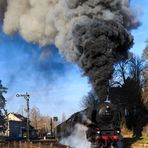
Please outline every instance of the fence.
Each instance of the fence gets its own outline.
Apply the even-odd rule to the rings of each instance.
[[[0,146],[0,148],[71,148],[69,146],[58,144],[60,143],[48,142],[28,142],[30,143],[20,141],[18,142],[17,142],[13,141],[15,142],[8,142],[2,143],[1,141]]]

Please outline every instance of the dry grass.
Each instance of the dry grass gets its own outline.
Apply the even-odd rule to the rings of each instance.
[[[126,128],[122,128],[121,132],[124,138],[125,136],[125,138],[128,137],[132,137],[133,134],[134,133]]]

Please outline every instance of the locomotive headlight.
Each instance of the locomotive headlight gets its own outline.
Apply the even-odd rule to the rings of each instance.
[[[107,104],[106,108],[109,109],[110,108]]]
[[[97,134],[100,134],[102,132],[98,131],[97,130]]]
[[[120,134],[120,131],[119,130],[115,131],[118,133],[116,134]]]

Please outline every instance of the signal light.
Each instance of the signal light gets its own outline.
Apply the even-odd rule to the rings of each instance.
[[[120,134],[120,130],[117,130],[116,133],[119,134]]]
[[[107,104],[106,108],[109,109],[110,108]]]

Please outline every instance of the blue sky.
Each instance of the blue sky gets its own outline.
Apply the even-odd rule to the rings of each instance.
[[[147,40],[148,36],[148,8],[147,10],[148,6],[148,1],[146,0],[133,0],[131,4],[134,5],[136,4],[137,5],[140,7],[139,9],[141,13],[137,13],[139,14],[139,19],[141,22],[141,26],[137,28],[139,29],[137,29],[132,31],[132,35],[134,35],[134,45],[132,49],[130,50],[137,55],[141,56],[140,55],[142,54],[143,50],[144,49],[146,45],[145,41]]]
[[[0,67],[1,71],[0,74],[0,78],[4,86],[8,87],[8,92],[5,96],[7,100],[7,108],[9,112],[17,112],[22,106],[25,107],[25,100],[22,98],[17,98],[16,95],[18,93],[23,93],[27,92],[31,95],[30,102],[30,107],[36,106],[40,109],[41,113],[46,115],[53,116],[61,116],[63,112],[68,116],[73,113],[81,109],[81,105],[80,105],[82,97],[86,95],[91,88],[90,84],[88,82],[87,78],[82,76],[81,70],[75,65],[64,60],[64,59],[58,52],[54,45],[52,45],[42,48],[37,45],[25,42],[21,37],[17,34],[13,36],[6,36],[1,30],[0,35]],[[146,45],[145,42],[148,36],[148,32],[147,28],[148,24],[148,9],[147,11],[148,1],[146,0],[134,0],[131,5],[140,6],[139,10],[141,11],[138,15],[142,25],[138,29],[131,31],[134,36],[134,41],[135,43],[131,51],[137,55],[141,55],[143,50]]]
[[[90,88],[87,82],[87,78],[82,77],[82,74],[77,66],[67,62],[58,52],[54,45],[49,46],[42,48],[37,45],[29,44],[22,39],[18,34],[14,36],[8,36],[1,32],[0,35],[0,66],[1,70],[0,77],[4,86],[8,87],[8,92],[9,93],[5,94],[7,101],[7,108],[9,112],[17,112],[20,108],[25,107],[25,100],[22,98],[17,98],[16,95],[18,93],[23,93],[27,92],[31,95],[30,102],[30,107],[37,106],[43,114],[47,114],[52,116],[56,115],[61,116],[63,112],[68,115],[76,111],[80,110],[81,98],[86,95]]]

